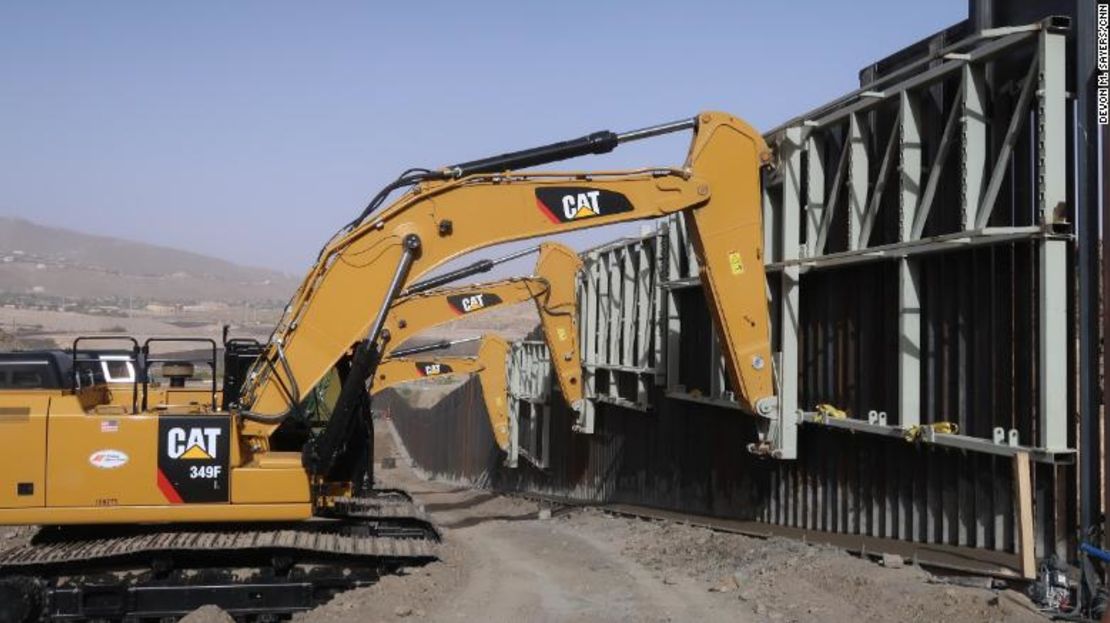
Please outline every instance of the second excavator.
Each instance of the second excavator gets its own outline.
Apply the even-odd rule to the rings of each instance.
[[[473,341],[479,338],[435,342],[402,349],[407,342],[421,333],[464,317],[471,317],[530,301],[535,304],[545,341],[551,354],[552,368],[564,399],[573,410],[580,411],[583,399],[583,390],[580,382],[581,360],[578,348],[576,281],[582,262],[574,251],[559,243],[547,242],[494,260],[484,260],[411,286],[392,306],[383,330],[390,335],[389,345],[371,385],[371,396],[392,386],[440,376],[478,375],[495,441],[502,450],[509,451],[512,430],[506,386],[509,345],[493,333],[483,336],[476,355],[472,357],[433,355],[434,351]],[[538,254],[533,275],[456,287],[436,287],[481,272],[487,272],[495,266],[532,253]],[[326,420],[338,397],[339,375],[334,370],[315,387],[311,411]],[[301,437],[306,437],[313,421],[301,427]],[[430,353],[423,359],[410,358],[419,353]],[[515,457],[509,456],[508,462],[515,465]]]
[[[581,360],[578,344],[576,278],[582,266],[581,260],[573,250],[559,243],[546,242],[535,247],[492,260],[484,260],[409,287],[391,308],[382,330],[390,335],[382,360],[387,360],[400,347],[415,335],[430,328],[464,317],[470,317],[523,302],[534,301],[545,341],[551,353],[555,378],[566,403],[577,412],[582,409]],[[533,252],[539,253],[533,275],[479,284],[447,288],[438,286],[491,268],[495,265]]]
[[[477,374],[483,395],[483,400],[495,442],[502,451],[509,452],[513,428],[510,417],[510,399],[508,388],[507,362],[510,348],[508,343],[498,335],[488,334],[478,339],[479,346],[475,356],[439,356],[420,359],[404,356],[388,359],[379,364],[372,387],[372,395],[399,385],[438,378]],[[455,341],[455,344],[476,340],[468,339]]]

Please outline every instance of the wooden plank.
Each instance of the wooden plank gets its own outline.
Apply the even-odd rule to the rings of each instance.
[[[1031,475],[1030,458],[1028,452],[1019,452],[1014,455],[1013,464],[1014,470],[1015,508],[1017,515],[1017,546],[1020,562],[1020,569],[1022,576],[1028,579],[1034,579],[1036,572],[1033,525],[1033,505],[1031,485]]]

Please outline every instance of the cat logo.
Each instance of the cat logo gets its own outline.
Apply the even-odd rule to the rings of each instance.
[[[598,200],[599,190],[580,193],[564,195],[561,200],[563,212],[567,219],[571,219],[584,218],[590,216],[596,216],[600,214],[598,204]]]
[[[436,362],[419,362],[415,364],[419,373],[423,377],[437,376],[451,373],[453,370],[450,365]]]
[[[187,429],[179,427],[169,429],[166,440],[167,455],[172,459],[199,460],[213,460],[218,458],[218,441],[222,432],[220,428],[208,428],[192,427]]]
[[[477,294],[472,296],[464,298],[462,301],[462,306],[465,312],[468,312],[483,308],[485,305],[483,301],[483,294]]]
[[[227,503],[230,497],[229,461],[231,437],[230,418],[225,415],[161,415],[158,419],[158,455],[155,482],[167,503],[175,504],[210,503]]]
[[[536,199],[538,209],[553,223],[561,223],[631,211],[634,207],[625,195],[613,191],[581,187],[549,187],[535,189]]]
[[[502,299],[497,294],[486,292],[472,292],[470,293],[451,295],[446,298],[448,303],[455,313],[462,315],[488,308],[503,303]]]

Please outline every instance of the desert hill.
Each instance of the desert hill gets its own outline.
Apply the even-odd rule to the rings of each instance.
[[[97,299],[140,299],[145,302],[181,303],[215,301],[231,304],[245,303],[283,305],[298,284],[295,278],[273,270],[245,266],[192,252],[111,237],[86,234],[62,228],[37,224],[20,218],[0,217],[0,293],[8,297],[21,295]]]

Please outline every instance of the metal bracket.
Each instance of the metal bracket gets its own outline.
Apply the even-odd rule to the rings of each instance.
[[[787,460],[797,458],[797,453],[796,443],[788,443],[787,439],[795,437],[787,434],[787,427],[797,427],[800,421],[801,412],[781,412],[778,396],[768,396],[756,401],[755,408],[757,414],[761,419],[759,423],[759,440],[746,446],[750,453],[770,458]]]

